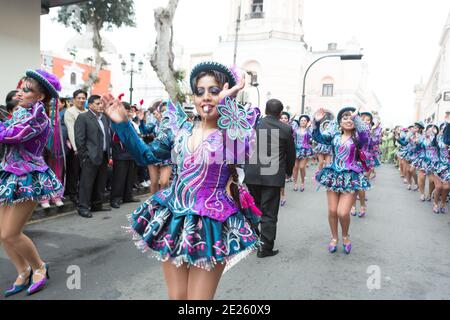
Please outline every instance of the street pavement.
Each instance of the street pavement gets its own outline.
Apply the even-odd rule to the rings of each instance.
[[[254,253],[224,274],[216,294],[216,299],[234,300],[261,299],[426,299],[450,299],[450,214],[432,214],[430,202],[421,203],[417,192],[407,191],[394,166],[386,165],[379,169],[373,188],[368,194],[368,215],[364,218],[352,217],[350,232],[354,250],[347,256],[340,245],[336,254],[327,253],[327,245],[330,238],[327,217],[327,204],[325,190],[317,190],[311,177],[316,167],[309,167],[305,193],[293,192],[293,183],[287,184],[287,206],[280,209],[276,245],[280,252],[277,256],[260,259]],[[96,213],[93,219],[84,219],[75,214],[70,214],[36,222],[27,226],[25,233],[34,240],[44,260],[50,263],[50,279],[47,289],[29,298],[23,293],[7,299],[168,299],[160,263],[137,250],[130,238],[121,228],[127,223],[126,216],[135,208],[137,204],[125,204],[120,209],[105,213]],[[0,251],[0,286],[2,290],[11,284],[17,274],[2,249]],[[80,270],[80,288],[74,288],[74,270]]]

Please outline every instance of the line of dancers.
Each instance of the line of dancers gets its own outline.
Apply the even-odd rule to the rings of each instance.
[[[409,190],[414,191],[419,191],[419,197],[420,201],[432,201],[432,211],[437,214],[447,212],[446,204],[450,183],[448,135],[450,133],[448,129],[448,116],[446,121],[440,125],[432,124],[425,125],[423,121],[418,121],[407,128],[400,129],[396,133],[396,137],[397,141],[401,146],[397,154],[399,161],[399,165],[400,175]],[[428,187],[428,192],[426,192],[426,183],[427,177],[429,182]]]

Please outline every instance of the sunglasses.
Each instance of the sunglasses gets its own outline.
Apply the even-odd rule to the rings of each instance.
[[[220,87],[216,86],[213,86],[209,88],[208,91],[211,95],[219,95],[222,90]],[[196,88],[194,92],[194,95],[198,97],[200,97],[204,95],[206,91],[204,88]]]

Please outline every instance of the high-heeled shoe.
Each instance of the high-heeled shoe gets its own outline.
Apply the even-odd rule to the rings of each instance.
[[[37,282],[32,281],[31,279],[31,284],[29,288],[27,290],[28,295],[31,295],[43,289],[48,279],[50,279],[49,274],[49,264],[45,263],[38,269],[33,273],[42,276],[44,276],[44,278]],[[41,268],[45,268],[46,272],[45,271],[45,275],[40,272]]]
[[[301,184],[300,191],[303,192],[304,192],[305,189],[304,184]]]
[[[350,254],[352,247],[351,241],[350,243],[349,241],[346,245],[344,242],[343,247],[343,249],[346,254]],[[348,237],[343,237],[343,240],[346,239],[348,240]]]
[[[360,208],[360,212],[358,213],[358,217],[361,218],[365,216],[366,214],[366,207],[362,206]]]
[[[338,239],[331,239],[331,240],[328,246],[328,251],[331,253],[335,253],[337,251],[337,247]]]
[[[293,190],[296,192],[299,190],[298,187],[297,183],[296,185],[295,183]]]
[[[280,204],[283,208],[286,204],[286,199],[282,199],[280,202]]]
[[[352,206],[350,213],[352,216],[356,216],[357,215],[356,208],[355,206]]]
[[[433,211],[435,214],[439,214],[440,213],[440,209],[438,204],[437,206],[436,203],[433,207]]]
[[[24,280],[23,284],[19,285],[14,284],[6,290],[5,289],[4,294],[5,298],[16,294],[24,290],[30,285],[32,276],[32,270],[29,266],[26,270],[19,274],[18,278]],[[26,277],[27,275],[28,273],[28,277]]]

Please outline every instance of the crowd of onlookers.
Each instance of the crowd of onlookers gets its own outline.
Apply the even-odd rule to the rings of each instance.
[[[117,209],[123,203],[140,201],[133,198],[133,191],[143,188],[151,188],[151,194],[167,185],[170,178],[172,166],[168,165],[168,169],[158,166],[143,167],[136,164],[131,155],[129,154],[111,128],[109,119],[103,114],[103,104],[100,96],[96,95],[89,96],[85,90],[76,90],[71,98],[60,98],[58,102],[58,113],[53,110],[47,110],[47,114],[52,119],[53,133],[55,123],[61,144],[58,152],[54,152],[53,139],[49,139],[44,155],[45,160],[65,186],[64,198],[77,204],[79,215],[83,217],[93,217],[91,212],[111,210],[102,206],[105,193],[110,192],[110,206]],[[124,104],[137,132],[147,142],[152,141],[157,133],[157,125],[162,113],[161,102],[157,102],[147,110],[137,105]],[[0,106],[0,121],[4,122],[10,120],[14,112],[19,107],[16,98],[17,91],[11,91],[7,96],[5,104]],[[64,206],[63,199],[57,198],[41,202],[42,208],[50,208],[52,203],[57,206]],[[6,147],[1,145],[0,156],[3,157]],[[153,128],[150,130],[143,130],[147,127]]]

